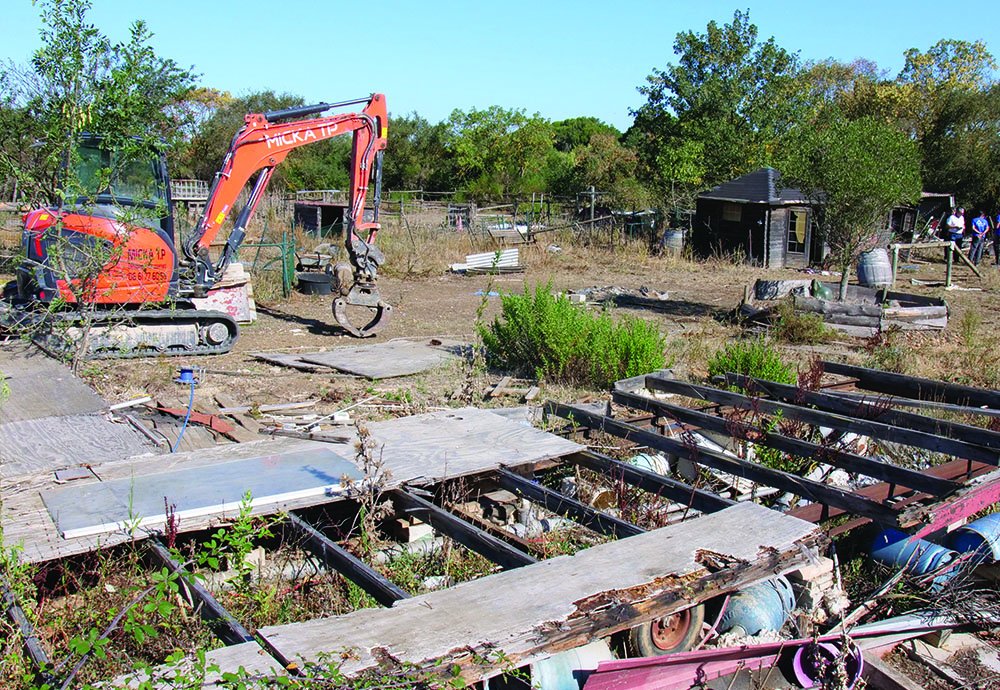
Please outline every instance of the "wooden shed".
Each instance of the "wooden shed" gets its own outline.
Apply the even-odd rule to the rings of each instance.
[[[696,251],[702,255],[723,254],[742,256],[751,263],[769,268],[803,268],[822,256],[822,244],[814,231],[813,210],[809,202],[799,190],[780,186],[780,172],[772,168],[763,168],[715,187],[698,195],[696,219],[691,240]]]

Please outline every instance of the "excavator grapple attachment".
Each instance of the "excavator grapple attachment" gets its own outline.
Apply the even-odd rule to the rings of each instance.
[[[355,284],[350,290],[347,295],[335,298],[332,305],[333,313],[339,325],[354,336],[361,338],[374,336],[387,325],[392,311],[392,306],[382,301],[376,288],[372,285]],[[354,321],[360,321],[368,319],[367,324],[359,327],[354,325]]]

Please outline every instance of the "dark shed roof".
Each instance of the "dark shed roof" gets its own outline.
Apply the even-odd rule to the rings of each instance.
[[[699,198],[711,199],[743,203],[765,203],[775,205],[798,203],[807,203],[807,199],[798,189],[784,188],[780,185],[780,172],[773,168],[767,167],[747,174],[725,183],[721,184],[706,192],[699,194]]]

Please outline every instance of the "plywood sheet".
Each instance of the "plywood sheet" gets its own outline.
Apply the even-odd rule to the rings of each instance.
[[[302,354],[297,357],[307,363],[320,365],[372,379],[381,379],[409,375],[444,366],[461,359],[469,346],[454,340],[429,339],[415,340],[396,340],[368,345],[338,348],[320,353]]]
[[[474,407],[431,413],[369,424],[367,432],[375,444],[374,455],[387,473],[387,488],[393,488],[407,482],[431,481],[436,478],[489,471],[501,465],[530,465],[582,450],[580,445]],[[124,531],[64,540],[41,499],[41,493],[55,489],[52,471],[37,471],[4,482],[2,512],[5,541],[24,546],[24,558],[31,561],[42,561],[84,552],[128,540],[131,536]],[[143,477],[180,469],[205,467],[267,455],[292,454],[317,447],[338,450],[348,459],[353,459],[354,447],[285,438],[273,438],[252,443],[230,444],[191,452],[108,461],[92,465],[95,474],[104,481],[134,482]],[[296,497],[257,507],[254,514],[266,514],[298,509],[337,499],[326,495]],[[236,511],[228,510],[182,520],[181,531],[207,528],[224,515],[231,516]],[[159,486],[150,501],[161,507],[164,491]],[[171,502],[180,503],[175,497],[167,496]],[[238,508],[238,496],[232,508]]]
[[[455,477],[492,470],[501,465],[515,466],[531,464],[581,451],[585,447],[560,437],[481,409],[468,407],[411,416],[367,425],[368,432],[376,444],[376,457],[380,457],[393,477],[401,481],[434,481],[446,477]]]
[[[818,527],[750,503],[744,503],[689,521],[487,577],[395,603],[391,609],[365,609],[343,616],[260,629],[267,641],[289,659],[318,661],[325,655],[342,662],[341,671],[352,674],[376,665],[379,657],[422,666],[461,664],[467,671],[466,680],[475,679],[474,660],[503,658],[518,666],[611,632],[691,605],[700,598],[743,586],[805,564],[819,540]],[[267,671],[275,662],[260,656],[256,645],[241,645],[209,652],[210,661],[225,671],[244,666],[251,671]],[[715,591],[704,583],[714,580]],[[722,572],[710,573],[721,564]]]
[[[362,480],[362,474],[353,463],[327,445],[210,465],[106,481],[76,482],[42,492],[42,498],[50,515],[64,538],[83,537],[136,528],[162,525],[166,522],[165,505],[176,506],[174,515],[181,520],[219,513],[238,505],[248,492],[256,506],[272,505],[291,498],[321,497],[342,494],[350,483]]]
[[[5,482],[12,481],[15,477],[37,471],[50,470],[109,461],[157,451],[156,446],[130,425],[110,421],[98,414],[61,416],[22,420],[0,425],[0,474]]]
[[[83,381],[72,374],[66,366],[44,354],[34,345],[17,342],[3,344],[0,348],[0,370],[6,379],[9,390],[9,398],[0,408],[0,424],[40,418],[93,413],[107,409],[107,403]]]

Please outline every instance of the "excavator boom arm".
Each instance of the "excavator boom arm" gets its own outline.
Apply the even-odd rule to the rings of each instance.
[[[196,285],[205,290],[214,283],[245,236],[245,227],[269,180],[274,167],[283,161],[292,149],[353,132],[348,220],[348,247],[359,229],[370,229],[365,242],[371,242],[377,225],[363,223],[363,214],[373,165],[381,161],[381,152],[385,149],[388,120],[384,94],[373,94],[370,98],[333,104],[324,104],[246,115],[246,124],[234,137],[221,169],[217,174],[193,241],[185,249],[198,266]],[[238,216],[223,255],[214,266],[207,260],[208,249],[232,210],[240,193],[254,174],[260,173],[249,200]],[[308,117],[333,108],[355,103],[367,103],[361,112],[317,117]]]

